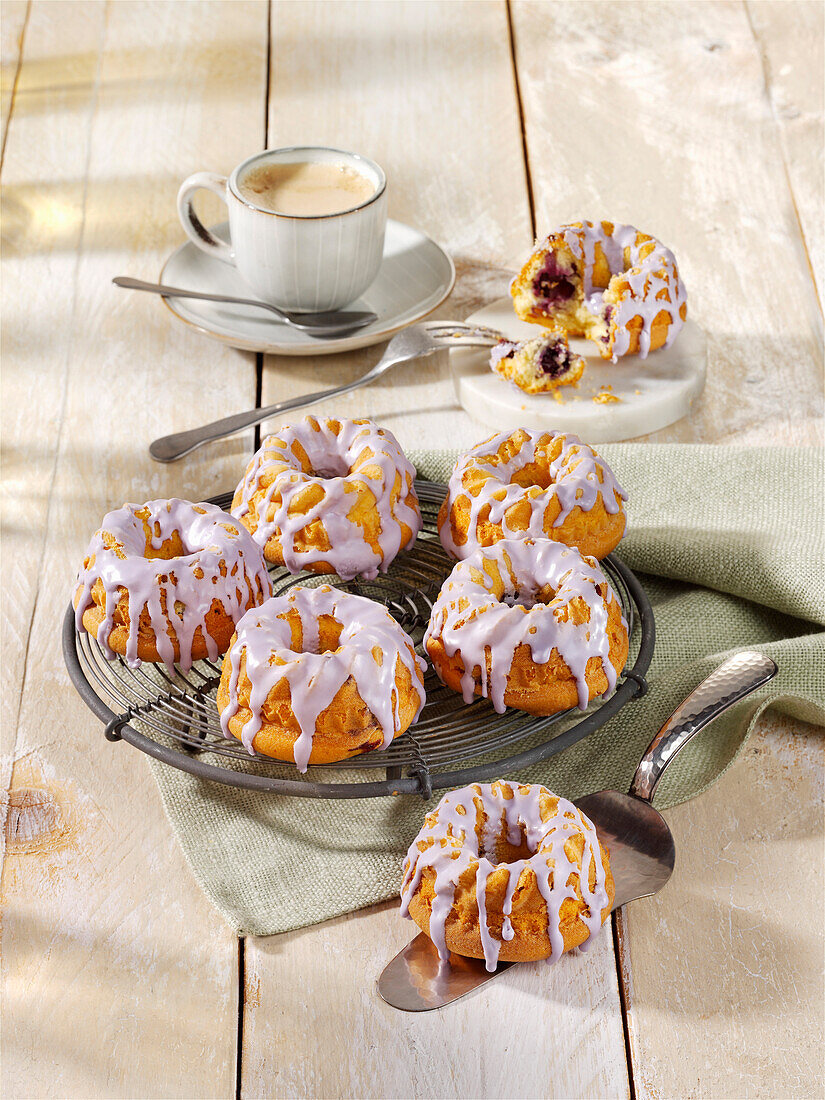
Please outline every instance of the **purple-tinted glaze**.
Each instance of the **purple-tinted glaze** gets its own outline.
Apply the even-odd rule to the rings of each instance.
[[[272,536],[279,541],[285,567],[294,574],[317,562],[326,562],[346,581],[358,576],[369,580],[386,571],[402,547],[404,526],[413,532],[406,545],[411,545],[423,525],[416,498],[408,493],[415,476],[415,469],[407,460],[393,434],[370,421],[339,420],[337,432],[331,419],[308,417],[267,437],[252,459],[237,490],[232,514],[242,520],[250,514],[250,502],[265,478],[273,478],[257,504],[257,522],[252,537],[263,548]],[[356,491],[366,489],[373,495],[380,522],[377,553],[365,539],[360,524],[349,518]],[[314,522],[323,525],[331,549],[325,550],[316,547],[300,550],[296,544],[297,536]],[[290,509],[291,503],[311,485],[321,489],[317,503],[307,510]],[[373,456],[356,471],[352,467],[368,449]],[[305,452],[312,470],[305,470],[297,448]]]
[[[575,549],[544,538],[535,540],[503,540],[478,551],[457,564],[445,582],[434,605],[424,639],[426,649],[432,639],[438,639],[448,657],[460,659],[463,669],[461,680],[463,699],[469,704],[477,693],[491,700],[497,713],[504,712],[508,676],[519,645],[528,645],[534,664],[546,664],[555,651],[576,681],[579,708],[585,710],[591,697],[585,674],[590,658],[600,661],[610,693],[616,686],[616,672],[609,658],[608,607],[615,599],[606,577],[594,559],[584,557]],[[589,621],[577,624],[567,613],[571,601],[581,597],[589,611]],[[496,597],[491,573],[501,577],[505,595]],[[554,594],[548,603],[537,602],[537,593],[549,588]]]
[[[445,550],[455,558],[465,558],[480,545],[476,534],[480,511],[489,507],[489,522],[501,525],[504,538],[545,538],[544,516],[553,498],[558,501],[561,510],[553,525],[559,527],[576,506],[588,512],[601,496],[605,510],[610,514],[617,514],[626,495],[609,466],[575,435],[550,431],[542,432],[524,429],[527,440],[509,462],[499,461],[496,456],[500,447],[510,439],[510,433],[501,433],[483,441],[459,458],[448,483],[447,505],[448,520],[440,526],[440,537]],[[536,461],[536,450],[540,441],[548,442],[559,437],[563,440],[561,451],[548,470],[550,484],[544,490],[537,487],[526,488],[511,481],[520,470]],[[470,507],[466,542],[460,546],[454,541],[449,517],[458,499],[463,499]],[[525,500],[529,501],[530,513],[526,530],[517,530],[510,527],[507,515],[508,509]],[[479,486],[474,496],[464,488],[463,480],[468,474]]]
[[[251,754],[255,737],[263,723],[263,708],[272,689],[283,680],[289,684],[292,710],[300,730],[293,749],[297,770],[306,772],[313,745],[319,715],[330,705],[349,678],[383,733],[380,747],[386,748],[400,729],[400,711],[395,675],[398,660],[406,667],[420,700],[415,719],[426,701],[422,676],[427,665],[414,654],[413,642],[381,604],[322,585],[315,589],[295,586],[285,596],[275,597],[243,616],[223,665],[229,663],[228,702],[220,717],[225,736],[232,738],[229,723],[239,709],[238,686],[242,657],[252,688],[248,704],[251,715],[241,730],[241,741]],[[319,653],[319,616],[329,616],[342,626],[337,650]],[[295,642],[288,617],[290,612],[297,614],[301,630],[299,643]]]
[[[492,367],[504,359],[512,358],[518,349],[519,345],[517,343],[508,341],[501,341],[498,345],[494,346],[490,355],[490,363]]]
[[[88,563],[78,573],[76,599],[76,629],[83,629],[83,612],[92,605],[91,590],[99,580],[105,587],[104,619],[97,631],[97,640],[107,660],[116,658],[108,643],[118,603],[125,593],[128,600],[129,629],[124,658],[132,668],[141,664],[137,651],[140,616],[146,609],[161,659],[173,675],[176,654],[167,628],[171,624],[178,642],[180,667],[186,672],[193,664],[192,643],[199,626],[211,661],[220,656],[215,641],[207,631],[204,619],[214,600],[219,600],[228,616],[237,623],[249,605],[261,603],[271,595],[271,584],[262,553],[244,526],[214,505],[176,499],[151,501],[143,505],[129,504],[107,514],[85,553]],[[147,533],[143,517],[144,512],[151,548],[158,550],[177,533],[185,553],[171,558],[147,557]]]
[[[564,900],[577,898],[576,883],[586,909],[579,915],[591,938],[602,926],[602,913],[610,903],[598,837],[591,821],[571,802],[559,797],[553,814],[542,817],[542,796],[556,797],[539,785],[525,786],[500,780],[490,784],[474,784],[445,795],[433,813],[429,814],[407,853],[401,890],[401,912],[405,917],[427,867],[434,871],[434,892],[428,931],[442,961],[449,959],[445,928],[453,909],[457,887],[463,874],[475,867],[475,889],[482,946],[487,970],[495,970],[502,945],[488,926],[487,881],[493,872],[504,866],[510,872],[503,907],[502,941],[511,941],[515,935],[510,918],[515,890],[533,876],[546,905],[546,931],[551,947],[550,963],[560,958],[564,947],[560,915]],[[531,853],[530,858],[497,864],[496,845],[499,837],[516,847],[523,841]],[[580,865],[570,859],[565,850],[565,842],[578,834],[585,839]],[[592,891],[589,884],[591,870],[595,877]]]

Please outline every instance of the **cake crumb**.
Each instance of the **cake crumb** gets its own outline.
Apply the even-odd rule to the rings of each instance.
[[[612,392],[612,386],[608,384],[601,387],[600,391],[592,397],[593,402],[601,404],[618,403],[623,400]]]

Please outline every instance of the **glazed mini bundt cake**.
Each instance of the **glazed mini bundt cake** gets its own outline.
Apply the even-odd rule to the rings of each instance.
[[[471,555],[456,565],[437,596],[423,642],[440,680],[470,703],[476,695],[490,699],[498,713],[510,706],[537,715],[550,715],[577,705],[584,710],[592,699],[614,689],[628,656],[628,632],[622,609],[596,560],[583,557],[577,550],[546,539],[500,541]]]
[[[624,532],[626,520],[623,505],[626,495],[606,462],[576,436],[557,432],[519,429],[512,433],[501,433],[484,440],[458,459],[448,483],[448,491],[437,518],[443,548],[453,557],[462,558],[501,539],[546,538],[577,547],[582,553],[601,559],[616,548]]]
[[[445,795],[430,814],[408,851],[401,890],[402,910],[429,936],[445,963],[451,953],[485,960],[487,970],[495,970],[498,961],[556,960],[564,953],[580,945],[598,931],[610,913],[615,893],[608,852],[601,846],[593,824],[574,804],[538,785],[527,785],[499,780],[489,784],[473,784]]]
[[[271,584],[261,552],[244,526],[215,505],[170,499],[128,505],[107,514],[92,539],[78,575],[74,598],[77,629],[94,635],[107,659],[122,654],[131,667],[145,662],[163,662],[172,673],[177,662],[185,672],[196,659],[216,658],[227,649],[237,622],[246,610],[262,603],[271,595]]]
[[[558,330],[550,334],[519,342],[503,341],[492,349],[490,360],[491,369],[526,392],[532,394],[549,392],[560,386],[570,385],[578,381],[584,371],[584,360],[570,351],[564,331]]]
[[[337,573],[345,581],[358,577],[369,580],[386,571],[399,552],[413,543],[423,524],[414,487],[415,470],[407,460],[393,434],[367,419],[339,420],[309,417],[267,436],[252,459],[233,497],[232,512],[250,531],[269,562],[284,566],[291,572]]]
[[[687,318],[686,294],[673,253],[659,241],[629,225],[584,221],[557,227],[533,252],[510,287],[515,310],[520,318],[552,328],[561,327],[570,335],[585,336],[596,343],[603,358],[615,360],[630,353],[645,357],[649,352],[671,345]]]
[[[242,618],[224,660],[216,701],[225,735],[238,738],[248,750],[294,763],[302,773],[309,765],[337,761],[375,749],[386,748],[417,719],[425,700],[423,678],[424,662],[416,656],[412,641],[381,604],[322,585],[316,588],[296,586],[283,596],[274,597]]]

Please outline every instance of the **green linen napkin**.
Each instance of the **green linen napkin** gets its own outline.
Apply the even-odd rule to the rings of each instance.
[[[780,667],[778,677],[698,735],[669,768],[655,799],[660,809],[696,796],[725,770],[741,748],[757,714],[771,705],[808,722],[825,724],[825,548],[822,520],[823,452],[810,448],[739,448],[722,446],[615,444],[599,448],[628,492],[628,528],[618,554],[639,575],[654,608],[657,626],[656,650],[649,673],[650,691],[582,742],[509,778],[541,783],[570,798],[606,787],[627,790],[638,761],[658,727],[692,688],[733,650],[753,647],[771,655]],[[426,805],[417,795],[349,800],[312,800],[249,792],[201,780],[154,761],[152,765],[170,819],[197,880],[232,927],[243,934],[267,935],[309,925],[392,896],[399,888],[402,859],[423,818]],[[411,454],[423,476],[445,481],[456,458],[455,451]]]

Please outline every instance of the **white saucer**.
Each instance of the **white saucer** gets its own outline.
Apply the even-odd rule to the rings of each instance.
[[[576,433],[590,443],[613,442],[652,433],[684,417],[705,386],[706,367],[706,340],[701,328],[689,319],[670,348],[651,353],[645,360],[633,355],[621,358],[615,364],[601,358],[593,342],[578,338],[570,339],[571,349],[586,359],[585,371],[578,384],[537,395],[529,395],[490,370],[488,349],[453,349],[449,354],[457,398],[471,417],[499,431],[511,431],[521,427],[543,430],[549,428]],[[521,321],[514,313],[511,298],[492,303],[466,319],[497,329],[513,340],[521,340],[541,334],[541,327]],[[592,399],[601,393],[620,399],[603,403]]]
[[[365,347],[384,340],[400,329],[419,320],[437,308],[449,294],[455,281],[455,270],[451,257],[425,234],[407,225],[390,219],[387,224],[383,262],[376,280],[361,297],[347,307],[354,310],[370,310],[378,315],[377,322],[348,336],[331,339],[316,339],[279,322],[264,309],[179,298],[161,298],[175,317],[207,336],[240,349],[282,355],[323,355]],[[189,242],[176,249],[163,266],[159,281],[177,287],[243,297],[256,297],[232,266],[209,256]],[[228,224],[224,222],[211,229],[217,235],[228,241]]]

